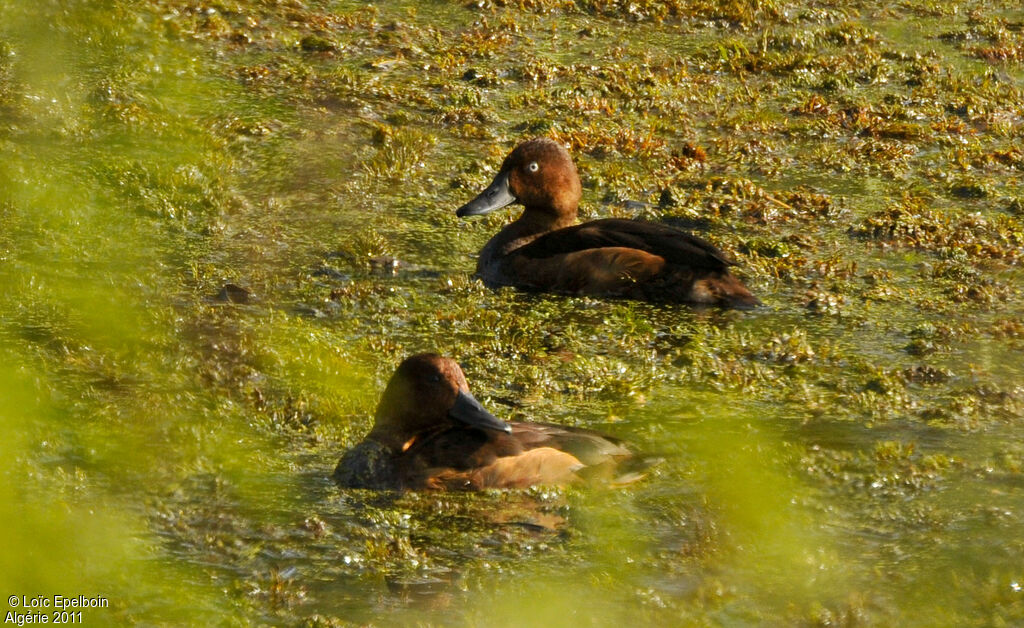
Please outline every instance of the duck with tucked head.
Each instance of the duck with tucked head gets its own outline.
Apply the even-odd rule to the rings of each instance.
[[[560,485],[574,483],[595,474],[608,474],[620,463],[632,458],[632,453],[617,440],[591,431],[542,423],[505,422],[492,415],[471,395],[463,371],[454,360],[427,353],[412,356],[403,361],[389,381],[377,408],[374,426],[363,441],[344,454],[334,473],[334,478],[342,487],[392,490],[421,489],[474,490],[493,488],[520,488],[536,485]]]
[[[478,258],[477,273],[488,287],[510,286],[531,291],[625,298],[650,301],[691,303],[746,308],[760,304],[743,283],[728,271],[735,264],[720,250],[702,239],[667,225],[626,219],[603,219],[576,225],[578,204],[583,193],[575,165],[565,148],[549,138],[538,138],[521,143],[507,156],[494,180],[480,195],[457,210],[458,217],[482,215],[517,202],[525,207],[520,217],[504,228],[485,245]]]

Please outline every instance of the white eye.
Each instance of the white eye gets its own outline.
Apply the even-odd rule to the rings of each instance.
[[[531,162],[527,167],[527,169],[531,172],[536,172],[539,170],[539,166],[537,162]]]

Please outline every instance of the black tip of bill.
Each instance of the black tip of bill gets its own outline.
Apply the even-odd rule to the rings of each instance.
[[[511,433],[511,425],[499,419],[486,410],[469,392],[460,391],[453,406],[449,411],[449,416],[454,419],[469,426],[500,431],[507,433]]]
[[[506,206],[516,201],[509,188],[507,173],[501,172],[488,187],[475,198],[458,209],[455,214],[459,217],[482,215]]]

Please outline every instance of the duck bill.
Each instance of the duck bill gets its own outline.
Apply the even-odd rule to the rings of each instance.
[[[456,215],[460,217],[482,215],[504,207],[516,201],[516,197],[510,191],[507,172],[501,172],[486,189],[475,198],[457,210]]]
[[[451,418],[472,427],[487,429],[511,433],[511,425],[490,414],[469,392],[460,391],[453,406],[448,413]]]

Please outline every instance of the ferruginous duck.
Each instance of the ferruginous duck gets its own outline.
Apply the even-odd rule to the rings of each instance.
[[[521,143],[506,158],[493,182],[477,197],[457,210],[460,217],[486,214],[516,202],[525,206],[519,218],[504,228],[487,243],[478,255],[477,274],[489,287],[510,286],[529,291],[748,308],[761,303],[728,269],[736,264],[715,246],[693,235],[663,224],[626,219],[601,219],[577,225],[577,209],[582,193],[578,172],[566,148],[549,138],[538,138]]]
[[[455,360],[426,352],[405,359],[389,380],[376,411],[374,425],[363,441],[343,455],[332,477],[343,487],[389,490],[478,490],[492,488],[522,488],[534,485],[561,485],[574,483],[595,475],[610,475],[618,464],[634,457],[620,441],[588,430],[541,423],[503,421],[490,413],[471,395],[463,372]]]

